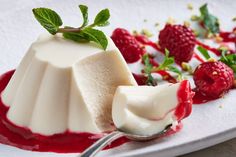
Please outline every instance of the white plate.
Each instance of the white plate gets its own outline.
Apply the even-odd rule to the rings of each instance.
[[[108,0],[86,1],[84,0],[79,2],[72,0],[68,1],[60,0],[41,1],[37,0],[32,1],[28,0],[15,1],[1,0],[0,11],[0,45],[1,49],[0,56],[0,73],[16,67],[30,45],[44,29],[35,21],[31,12],[32,8],[41,6],[53,8],[61,15],[63,20],[66,25],[72,25],[76,26],[80,24],[81,18],[77,5],[80,4],[87,4],[89,8],[90,17],[93,17],[98,10],[106,7],[110,9],[111,13],[111,25],[104,29],[109,35],[115,27],[123,27],[131,30],[135,29],[140,30],[145,27],[155,32],[157,32],[154,26],[156,22],[161,23],[159,29],[163,27],[164,23],[170,15],[176,19],[178,23],[182,23],[184,20],[189,19],[192,14],[198,13],[198,9],[205,1],[199,0],[193,1],[194,11],[187,10],[187,0],[176,1],[172,0],[167,0],[163,1],[159,0],[154,1],[148,0],[141,0],[137,1],[133,0],[106,1]],[[102,156],[108,156],[112,154],[114,156],[144,156],[156,156],[160,157],[165,156],[174,156],[183,154],[204,148],[227,140],[236,137],[236,91],[234,90],[227,94],[224,99],[213,101],[205,105],[197,106],[193,106],[193,111],[191,116],[183,121],[184,125],[182,131],[168,138],[142,143],[131,142],[110,150],[104,151],[98,155]],[[231,19],[235,14],[236,3],[234,0],[220,1],[209,2],[210,10],[220,19],[223,30],[231,30],[234,24]],[[44,153],[25,151],[10,146],[0,145],[0,157],[56,157],[75,157],[75,154],[66,154]],[[143,21],[147,18],[147,22]],[[154,37],[157,38],[157,33]]]

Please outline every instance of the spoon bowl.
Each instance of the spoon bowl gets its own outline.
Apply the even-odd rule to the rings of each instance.
[[[101,150],[110,143],[115,140],[123,136],[124,136],[131,140],[136,141],[142,142],[147,141],[158,138],[162,136],[167,133],[167,132],[171,130],[172,124],[169,124],[165,129],[160,132],[156,133],[157,134],[147,135],[141,135],[129,133],[125,132],[124,130],[118,129],[117,130],[112,132],[109,134],[108,134],[96,142],[91,146],[88,148],[77,157],[92,157],[94,156]]]
[[[143,142],[155,139],[160,137],[164,135],[171,129],[172,125],[171,123],[170,125],[166,126],[165,129],[158,133],[150,135],[141,135],[129,133],[124,131],[125,130],[118,129],[119,132],[123,133],[124,136],[133,141]]]

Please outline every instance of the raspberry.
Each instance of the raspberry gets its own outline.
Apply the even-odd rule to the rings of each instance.
[[[223,63],[219,61],[214,61],[216,62],[206,62],[199,65],[195,70],[193,78],[196,86],[197,91],[198,91],[204,95],[213,98],[218,98],[223,96],[223,94],[227,92],[233,85],[234,79],[234,75],[233,70]]]
[[[112,35],[111,37],[113,41],[118,48],[121,52],[123,56],[127,63],[133,63],[137,61],[138,61],[145,52],[144,46],[139,43],[135,38],[135,37],[130,34],[127,30],[120,28],[118,28],[114,30]]]
[[[163,52],[165,48],[169,50],[171,56],[174,56],[175,60],[176,63],[181,64],[182,62],[186,62],[190,61],[193,55],[193,51],[195,46],[196,40],[196,39],[192,30],[185,26],[181,25],[173,25],[167,24],[164,29],[160,31],[159,38],[159,44]]]

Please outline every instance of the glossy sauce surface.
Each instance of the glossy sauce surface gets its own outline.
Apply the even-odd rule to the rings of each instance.
[[[32,133],[29,129],[22,127],[17,126],[12,123],[7,119],[6,115],[8,108],[2,102],[0,99],[0,143],[9,145],[17,147],[22,149],[34,151],[51,152],[65,153],[80,152],[87,148],[104,135],[105,134],[94,134],[85,132],[75,133],[68,131],[61,134],[57,134],[50,136],[46,136]],[[0,76],[0,94],[4,90],[14,72],[15,71],[10,71]],[[118,146],[129,141],[129,140],[123,137],[111,143],[106,149]]]
[[[27,128],[17,126],[8,120],[6,115],[9,108],[4,105],[0,98],[0,143],[9,145],[17,147],[23,149],[33,151],[47,152],[68,153],[74,153],[81,152],[90,146],[99,139],[105,135],[103,134],[94,134],[86,132],[75,133],[68,131],[61,134],[57,134],[50,136],[46,136],[38,134],[33,133]],[[8,83],[14,73],[14,69],[0,76],[0,94],[4,90]],[[116,147],[130,141],[130,140],[124,137],[121,137],[106,147],[105,149],[108,149]],[[182,125],[181,123],[176,126],[175,130],[171,130],[166,133],[162,138],[168,136],[177,132],[181,130]],[[176,116],[182,116],[176,112]],[[178,93],[182,92],[181,88]]]

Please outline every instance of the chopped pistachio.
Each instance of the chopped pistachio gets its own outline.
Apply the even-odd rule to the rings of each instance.
[[[193,75],[194,73],[194,71],[192,69],[188,71],[189,75]]]
[[[210,39],[214,37],[214,34],[209,32],[207,32],[205,36],[206,36],[206,38]]]
[[[191,21],[198,21],[199,20],[199,16],[195,15],[192,15],[191,17]]]
[[[153,35],[150,31],[146,29],[142,29],[141,31],[141,35],[142,34],[148,37],[152,37]]]
[[[198,37],[200,34],[197,30],[193,29],[193,32],[196,37]]]
[[[223,38],[218,35],[215,36],[215,41],[218,42],[218,43],[223,41]]]
[[[139,34],[137,30],[133,30],[132,33],[134,35],[138,35]]]
[[[190,22],[188,21],[184,21],[184,26],[189,27],[190,27]]]
[[[188,2],[187,7],[189,10],[193,10],[193,6],[190,2],[189,4]]]
[[[182,70],[186,71],[191,75],[193,72],[192,67],[186,62],[182,62],[181,64]]]
[[[155,27],[158,27],[160,24],[159,23],[155,23]]]
[[[184,71],[188,71],[190,67],[188,63],[184,62],[183,63],[182,61],[181,66]]]
[[[233,17],[232,20],[234,22],[236,22],[236,17]]]
[[[169,17],[167,21],[168,24],[175,24],[176,22],[176,21],[174,18],[170,17]]]
[[[147,22],[147,19],[142,20],[145,22]]]
[[[208,62],[216,62],[216,59],[214,58],[210,58],[209,57]]]

